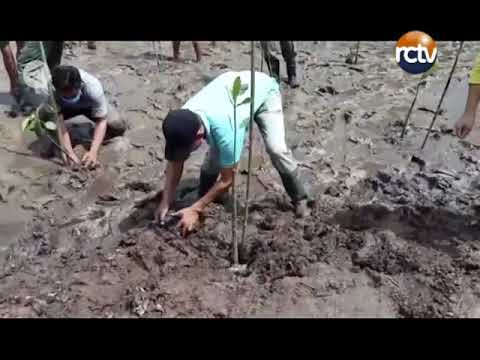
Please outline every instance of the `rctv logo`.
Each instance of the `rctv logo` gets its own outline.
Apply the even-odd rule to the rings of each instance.
[[[405,71],[411,74],[419,74],[428,71],[434,64],[437,58],[437,47],[435,41],[426,33],[419,31],[412,31],[403,35],[398,41],[396,45],[395,59],[398,65]]]

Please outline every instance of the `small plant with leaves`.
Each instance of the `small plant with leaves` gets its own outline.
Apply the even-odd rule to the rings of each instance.
[[[23,120],[22,125],[22,131],[24,132],[29,131],[35,133],[37,137],[41,137],[45,135],[54,135],[57,129],[56,123],[50,120],[44,121],[40,118],[39,111],[40,113],[40,108],[34,112]]]
[[[69,154],[60,146],[55,139],[57,132],[57,126],[55,122],[50,117],[55,117],[54,112],[52,107],[48,105],[43,105],[30,115],[24,119],[21,126],[23,132],[29,131],[34,133],[38,137],[46,136],[54,146],[58,148],[65,156],[71,160],[73,160]],[[41,109],[46,110],[44,116],[40,116]],[[45,116],[48,119],[44,119]]]
[[[243,95],[248,89],[248,84],[242,84],[239,75],[235,80],[231,89],[230,92],[232,100],[234,120],[234,161],[236,161],[237,155],[237,107],[246,104],[250,103],[250,97],[245,98],[244,100],[239,103],[238,102],[239,97]],[[237,202],[235,185],[236,187],[236,172],[234,168],[232,187],[233,206],[232,225],[232,231],[233,253],[233,260],[235,265],[239,265],[238,248],[238,243],[236,235]],[[242,128],[248,126],[248,118],[240,125]]]

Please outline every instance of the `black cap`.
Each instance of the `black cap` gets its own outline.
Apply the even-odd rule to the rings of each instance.
[[[166,142],[165,151],[165,156],[168,161],[185,161],[189,156],[191,152],[199,129],[201,125],[201,121],[198,115],[189,110],[183,109],[175,110],[169,112],[164,121],[162,127]]]

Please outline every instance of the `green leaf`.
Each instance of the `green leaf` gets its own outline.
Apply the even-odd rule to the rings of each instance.
[[[44,123],[44,126],[47,130],[54,131],[58,128],[57,127],[55,123],[51,121],[49,121]]]
[[[240,93],[241,87],[241,80],[239,76],[235,79],[232,89],[232,96],[234,100],[235,103]]]
[[[251,101],[250,97],[246,98],[242,101],[242,102],[237,105],[238,106],[245,104],[247,104],[251,102]]]
[[[34,126],[32,130],[37,136],[37,137],[41,137],[42,136],[46,133],[46,131],[42,124],[39,120],[37,120],[34,122]]]
[[[32,114],[24,119],[21,124],[22,132],[25,132],[27,130],[31,130],[30,127],[31,124],[35,117],[34,114]]]
[[[249,124],[249,119],[247,119],[243,121],[240,126],[242,128],[247,128]]]

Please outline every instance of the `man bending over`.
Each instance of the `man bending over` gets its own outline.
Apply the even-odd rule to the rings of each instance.
[[[175,198],[176,189],[182,175],[184,163],[190,155],[195,150],[205,141],[209,146],[209,151],[201,168],[199,198],[193,205],[180,211],[180,226],[184,236],[198,223],[199,215],[208,205],[231,187],[234,171],[240,159],[248,126],[250,114],[250,104],[246,103],[237,107],[237,137],[234,136],[233,103],[230,91],[236,78],[240,76],[242,84],[250,85],[251,71],[235,72],[231,71],[220,75],[189,100],[182,109],[170,111],[163,123],[163,131],[166,141],[165,155],[167,160],[166,177],[162,199],[156,212],[156,220],[162,222]],[[255,120],[260,130],[273,165],[278,172],[286,190],[296,208],[297,216],[302,217],[308,214],[307,200],[308,196],[298,176],[297,165],[285,141],[285,131],[281,97],[278,84],[275,79],[263,73],[255,72]],[[250,95],[250,88],[246,90],[237,100],[237,105]],[[236,156],[234,156],[234,145],[236,141]]]

